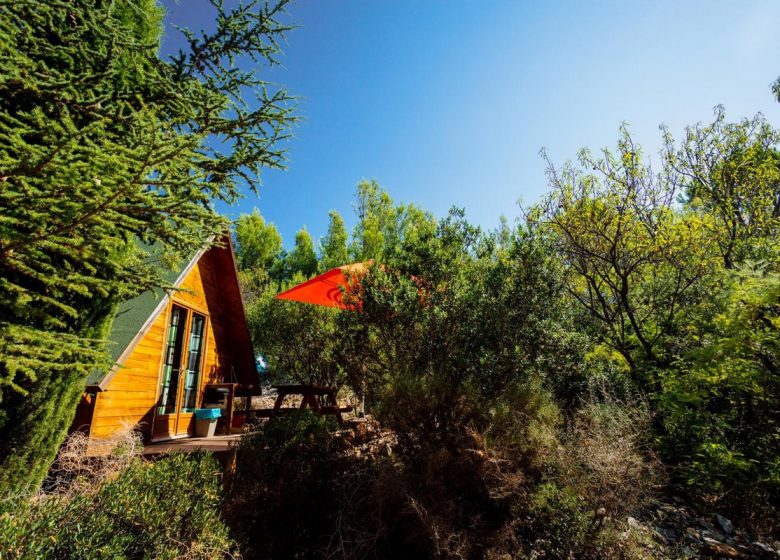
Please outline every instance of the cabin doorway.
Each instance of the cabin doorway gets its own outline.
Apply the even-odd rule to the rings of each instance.
[[[164,340],[163,360],[158,397],[155,409],[152,438],[156,440],[189,436],[192,432],[194,411],[198,407],[200,395],[201,373],[204,350],[204,340],[206,332],[207,316],[185,306],[173,303],[170,307],[166,336]]]

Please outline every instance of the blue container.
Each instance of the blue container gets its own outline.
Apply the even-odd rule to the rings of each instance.
[[[216,419],[221,417],[221,409],[217,408],[207,408],[205,409],[196,409],[194,413],[196,420],[207,420]]]

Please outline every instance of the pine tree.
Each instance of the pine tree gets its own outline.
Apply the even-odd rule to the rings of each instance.
[[[274,261],[280,254],[282,250],[282,238],[274,223],[266,223],[259,210],[255,209],[252,214],[242,214],[236,222],[235,229],[235,234],[237,245],[236,249],[239,269],[243,271],[258,268],[267,270],[271,267]]]
[[[243,185],[256,190],[262,167],[283,167],[284,153],[278,142],[285,138],[292,119],[293,100],[284,90],[272,88],[260,78],[260,69],[277,63],[278,43],[289,27],[279,22],[287,0],[268,5],[255,0],[229,11],[213,0],[217,25],[214,33],[186,33],[189,47],[167,62],[158,58],[163,12],[155,0],[81,0],[45,2],[18,0],[0,3],[0,310],[0,487],[18,491],[40,483],[71,421],[88,372],[107,365],[103,343],[117,302],[163,283],[161,273],[144,247],[159,246],[166,262],[192,253],[226,228],[226,221],[212,210],[213,201],[235,202]],[[251,59],[257,64],[248,70],[236,66],[238,58]],[[256,99],[245,99],[246,91],[256,91]]]
[[[344,221],[340,214],[336,210],[329,211],[329,222],[328,231],[325,237],[321,240],[320,247],[321,258],[319,263],[321,272],[323,272],[348,263],[348,252],[347,248],[348,236]]]
[[[772,90],[778,101],[779,103],[780,101],[780,77],[773,83],[772,88]]]
[[[306,279],[312,276],[316,273],[318,266],[318,262],[312,238],[304,226],[302,229],[296,232],[294,249],[287,255],[286,262],[286,267],[289,278],[298,273],[302,274]]]

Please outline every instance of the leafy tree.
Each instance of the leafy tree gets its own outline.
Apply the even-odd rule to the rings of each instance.
[[[348,263],[348,234],[343,219],[339,213],[332,210],[329,214],[329,222],[328,231],[325,237],[321,240],[320,247],[320,271],[326,271],[336,267],[344,265]]]
[[[570,163],[557,170],[548,160],[548,175],[553,190],[543,205],[530,213],[532,221],[548,226],[568,269],[567,290],[586,312],[596,331],[603,341],[620,353],[645,389],[660,390],[660,384],[655,368],[668,365],[675,333],[693,307],[687,304],[703,296],[701,280],[713,270],[714,265],[706,228],[707,217],[678,214],[674,207],[674,188],[642,162],[641,153],[623,128],[616,154],[605,149],[601,158],[595,158],[587,149],[580,152],[578,167]]]
[[[340,364],[340,342],[334,317],[340,312],[335,309],[289,301],[274,299],[279,290],[275,284],[270,284],[247,305],[247,312],[249,325],[257,350],[267,358],[273,375],[279,380],[340,386],[343,382]],[[304,281],[305,277],[299,273],[281,284],[281,289],[286,289]]]
[[[309,278],[315,274],[318,268],[318,262],[314,247],[313,240],[305,227],[296,232],[295,241],[295,246],[286,257],[285,265],[288,276],[291,277],[300,274],[304,279]]]
[[[236,250],[239,270],[243,271],[257,268],[269,269],[282,251],[282,237],[273,223],[266,223],[259,210],[255,209],[252,214],[242,214],[237,221],[235,227],[235,235],[237,243]]]
[[[568,294],[584,313],[583,327],[621,355],[634,380],[650,396],[656,413],[654,426],[665,458],[673,467],[674,479],[709,501],[719,502],[767,518],[773,518],[778,497],[778,352],[778,265],[776,212],[778,203],[777,135],[761,117],[727,125],[720,108],[712,125],[689,128],[685,139],[677,146],[667,133],[662,172],[656,174],[641,161],[640,153],[624,130],[615,155],[606,150],[600,159],[583,150],[579,164],[549,169],[552,192],[543,206],[528,213],[530,218],[556,247],[568,272],[565,278]],[[614,361],[600,344],[587,353],[585,364]]]
[[[503,425],[501,420],[486,411],[517,411],[528,404],[528,415],[555,416],[555,406],[542,411],[549,403],[536,381],[572,365],[556,356],[579,356],[563,335],[560,273],[540,239],[522,234],[513,235],[511,247],[499,251],[491,236],[468,223],[461,211],[456,209],[432,228],[405,236],[395,265],[374,265],[360,282],[361,313],[341,313],[337,318],[345,347],[341,364],[356,390],[363,377],[367,377],[367,398],[376,413],[406,437],[452,443],[463,440],[468,430]],[[522,440],[526,426],[512,436]]]
[[[712,217],[708,233],[716,240],[725,268],[732,268],[748,260],[765,259],[777,252],[780,233],[780,131],[773,129],[761,114],[737,123],[726,123],[724,109],[717,106],[714,121],[706,126],[699,124],[688,128],[680,147],[676,146],[669,131],[665,132],[665,162],[669,175],[684,191],[687,204],[695,211],[703,212]]]
[[[724,499],[736,490],[740,501],[748,503],[748,510],[767,515],[766,508],[780,503],[780,333],[780,275],[765,268],[740,268],[727,273],[721,290],[712,294],[715,314],[699,316],[696,332],[701,345],[686,353],[664,376],[663,406],[666,412],[667,435],[663,441],[667,454],[679,462],[678,479],[711,499]]]
[[[163,283],[159,264],[190,254],[225,229],[226,221],[211,210],[213,201],[235,202],[242,184],[256,189],[262,167],[282,167],[284,154],[279,145],[292,118],[290,95],[263,82],[259,69],[277,61],[279,40],[289,28],[278,21],[286,1],[268,5],[254,0],[229,12],[214,1],[217,25],[213,32],[197,34],[186,31],[189,46],[167,62],[158,57],[163,12],[154,0],[79,0],[67,3],[45,3],[23,0],[0,5],[0,216],[0,418],[0,486],[18,489],[39,483],[71,421],[87,372],[105,365],[105,354],[97,341],[105,336],[117,301]],[[238,57],[255,59],[256,67],[245,70],[235,65]],[[143,247],[160,247],[162,258]],[[256,92],[255,100],[245,99],[248,91]]]
[[[403,251],[402,246],[405,236],[415,236],[418,229],[427,230],[435,229],[435,221],[430,214],[412,205],[395,205],[389,194],[375,181],[360,181],[357,187],[356,200],[354,207],[358,220],[353,232],[349,253],[353,260],[361,261],[374,260],[378,262],[392,263]]]

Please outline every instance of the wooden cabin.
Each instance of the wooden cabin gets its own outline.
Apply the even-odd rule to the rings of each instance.
[[[144,293],[120,306],[110,334],[111,354],[115,364],[109,371],[95,372],[90,376],[73,425],[74,429],[88,430],[90,438],[106,438],[128,423],[138,427],[146,440],[156,441],[191,436],[194,430],[194,410],[202,406],[206,385],[217,383],[237,383],[243,386],[260,387],[239,283],[234,252],[229,236],[225,236],[222,245],[201,250],[180,270],[173,272],[169,280],[177,290]]]

